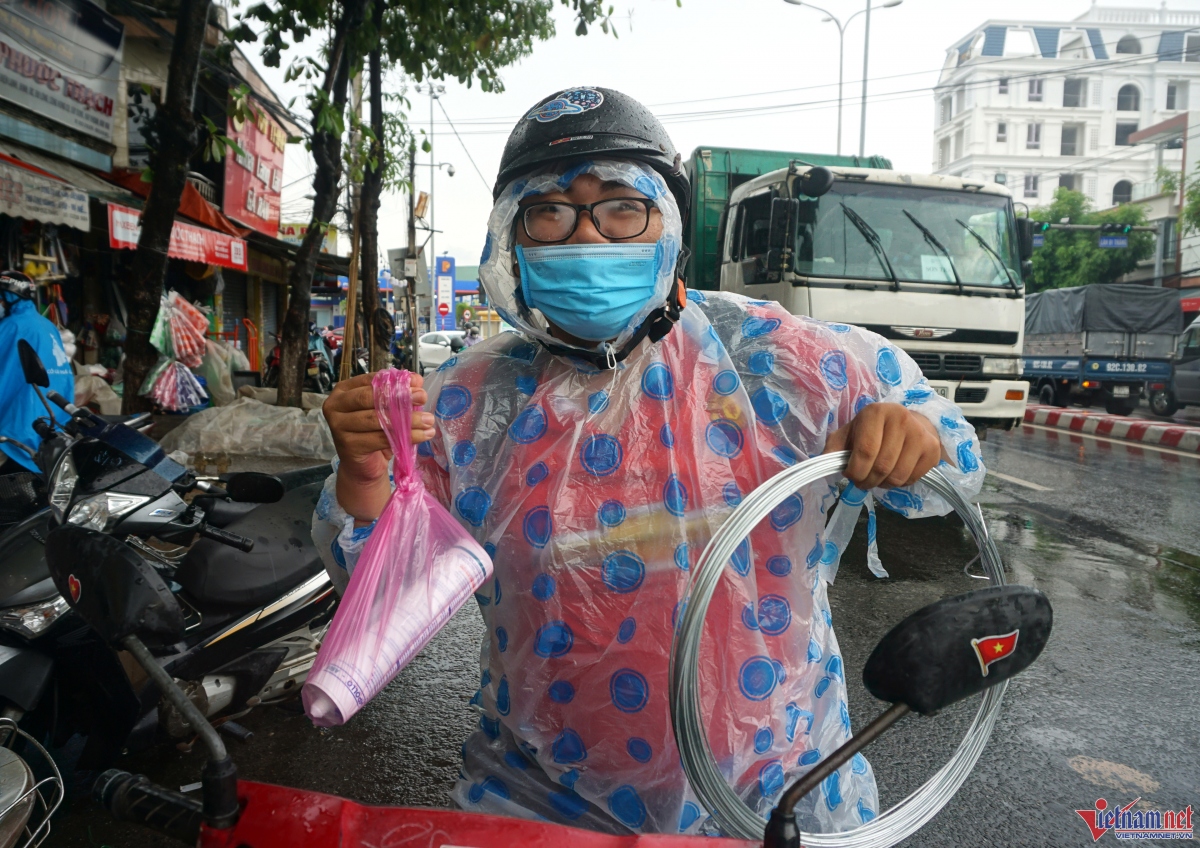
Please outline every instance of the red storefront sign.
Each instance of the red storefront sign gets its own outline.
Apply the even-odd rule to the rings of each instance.
[[[243,152],[239,155],[231,149],[226,155],[223,204],[222,210],[227,217],[273,238],[278,237],[280,221],[280,199],[283,180],[284,153],[287,137],[285,130],[252,98],[251,105],[256,117],[239,125],[232,116],[227,121],[227,135],[239,145]]]
[[[243,271],[247,270],[247,246],[245,241],[216,231],[176,221],[173,226],[167,255],[172,258],[221,266]],[[108,207],[110,247],[114,249],[136,249],[140,233],[140,211],[117,204],[109,203]]]

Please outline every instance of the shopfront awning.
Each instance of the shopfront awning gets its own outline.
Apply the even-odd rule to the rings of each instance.
[[[64,225],[85,231],[89,230],[90,224],[87,193],[47,172],[0,151],[0,214],[52,224]]]
[[[224,267],[242,271],[247,271],[247,245],[244,240],[219,232],[176,220],[173,226],[167,253],[172,258]],[[110,248],[136,250],[141,231],[141,211],[114,203],[108,203],[109,243]]]
[[[103,202],[116,202],[128,205],[136,204],[136,197],[124,189],[106,181],[94,173],[45,153],[25,146],[5,141],[0,144],[0,153],[19,159],[22,163],[37,168]]]

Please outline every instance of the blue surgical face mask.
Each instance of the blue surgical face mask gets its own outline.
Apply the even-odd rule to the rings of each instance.
[[[657,278],[657,243],[619,244],[574,244],[527,248],[516,246],[521,278],[521,288],[526,304],[541,311],[554,325],[581,339],[600,342],[613,339],[626,329],[637,314],[654,297]]]

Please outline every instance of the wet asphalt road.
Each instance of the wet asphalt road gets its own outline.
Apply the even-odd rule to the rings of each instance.
[[[952,802],[905,846],[1080,846],[1093,843],[1075,809],[1091,808],[1099,796],[1122,805],[1141,797],[1141,806],[1163,809],[1200,805],[1200,679],[1200,460],[1028,426],[1011,433],[992,433],[983,450],[989,469],[1011,479],[990,475],[980,501],[1012,581],[1035,586],[1048,594],[1056,610],[1052,642],[1035,665],[1010,685],[1004,708],[983,758]],[[265,707],[242,720],[256,736],[231,748],[242,777],[332,792],[367,803],[444,806],[459,764],[459,745],[476,723],[467,703],[476,686],[481,622],[473,606],[464,609],[392,685],[345,728],[319,733],[296,711]],[[846,555],[831,594],[835,627],[846,658],[853,725],[860,728],[883,707],[862,689],[857,673],[877,639],[895,622],[926,603],[984,585],[962,572],[976,551],[957,519],[905,520],[881,511],[878,544],[890,578],[878,581],[867,572],[861,534]],[[876,770],[884,808],[908,795],[946,762],[975,711],[974,700],[931,718],[908,717],[866,751]],[[93,848],[176,844],[113,822],[88,801],[77,802],[47,845]],[[197,780],[204,757],[163,748],[120,764],[174,788]]]

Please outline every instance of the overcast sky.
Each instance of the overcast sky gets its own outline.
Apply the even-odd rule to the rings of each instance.
[[[569,13],[558,13],[558,36],[535,45],[532,55],[503,73],[504,93],[485,93],[446,79],[442,104],[462,137],[460,142],[435,106],[433,132],[435,160],[454,164],[454,178],[439,170],[435,183],[436,253],[449,252],[461,264],[476,265],[483,244],[493,182],[506,138],[516,120],[545,95],[569,86],[603,86],[621,90],[654,109],[686,159],[697,146],[724,146],[835,153],[837,132],[838,30],[817,11],[776,0],[684,0],[681,8],[672,0],[615,0],[619,39],[596,30],[577,38]],[[931,90],[948,50],[986,19],[1069,21],[1088,9],[1091,0],[904,0],[900,6],[872,11],[866,153],[888,156],[899,170],[931,171],[934,108]],[[865,16],[860,14],[846,27],[843,153],[857,153]],[[305,194],[311,193],[311,165],[301,145],[289,146],[285,175],[284,220],[306,219]],[[380,242],[383,249],[405,244],[407,197],[395,195],[384,197],[380,218]],[[301,93],[298,83],[284,84],[281,71],[262,67],[252,45],[245,48],[284,100]],[[825,0],[819,4],[843,19],[865,7],[865,0]],[[414,125],[429,131],[429,98],[411,93]],[[418,153],[417,189],[430,190],[429,156]],[[761,114],[711,115],[716,110],[791,106]],[[1171,9],[1200,9],[1198,0],[1173,0]]]

